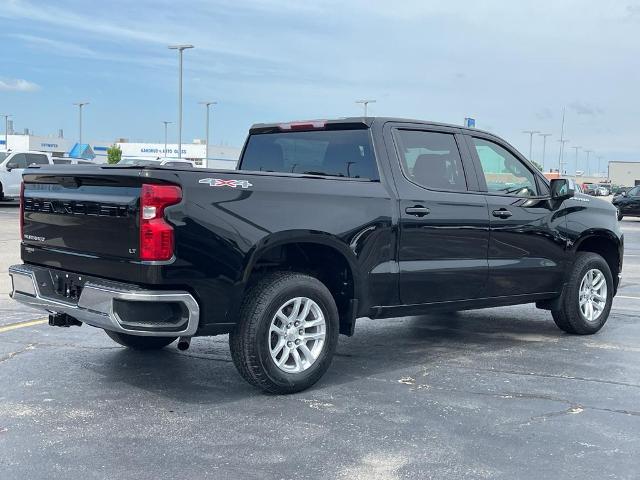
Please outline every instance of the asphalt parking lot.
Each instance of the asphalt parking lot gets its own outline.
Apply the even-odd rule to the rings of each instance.
[[[85,326],[66,329],[48,327],[40,313],[21,308],[9,299],[8,265],[19,262],[17,209],[3,206],[0,213],[0,479],[99,478],[333,479],[524,478],[638,479],[640,448],[640,218],[622,221],[625,237],[624,279],[607,325],[597,336],[569,336],[556,328],[549,313],[530,306],[506,307],[453,314],[359,322],[353,338],[342,337],[332,367],[314,388],[292,396],[266,396],[244,382],[232,365],[226,337],[196,338],[186,353],[172,346],[160,352],[134,353],[114,344],[102,331]]]

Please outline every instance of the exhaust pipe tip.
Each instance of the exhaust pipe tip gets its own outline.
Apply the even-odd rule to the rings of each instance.
[[[185,351],[185,350],[189,349],[191,341],[191,337],[180,337],[178,341],[178,342],[177,346],[180,351]]]

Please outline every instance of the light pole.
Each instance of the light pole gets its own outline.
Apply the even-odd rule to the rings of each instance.
[[[597,156],[598,164],[598,175],[602,177],[604,172],[602,172],[601,167],[601,161],[603,157],[604,156],[599,155]]]
[[[562,115],[561,132],[560,138],[559,140],[560,144],[559,155],[558,159],[559,169],[561,170],[563,160],[563,156],[564,144],[567,142],[564,142],[564,136],[565,114],[565,107],[563,107]]]
[[[561,139],[557,141],[560,143],[559,164],[559,168],[560,172],[558,173],[562,173],[562,166],[565,165],[564,158],[563,159],[564,152],[564,148],[565,144],[569,142],[571,140],[565,139]]]
[[[177,45],[172,45],[168,46],[169,49],[178,50],[179,54],[179,81],[178,104],[178,158],[181,158],[182,152],[181,146],[182,138],[182,88],[183,66],[183,51],[186,49],[194,48],[194,45],[182,44]]]
[[[546,144],[547,137],[553,135],[550,133],[540,133],[539,136],[543,137],[543,141],[542,158],[542,163],[543,171],[544,173],[545,164]]]
[[[82,109],[84,106],[89,104],[89,102],[79,102],[73,104],[79,107],[79,140],[78,142],[81,146],[82,142]]]
[[[523,131],[523,133],[526,133],[530,135],[529,156],[528,160],[532,161],[532,139],[534,134],[536,134],[540,133],[540,131],[536,131],[531,130],[527,131]]]
[[[574,176],[577,182],[578,163],[578,150],[582,148],[581,146],[573,146],[569,148],[574,148],[575,150],[575,167]]]
[[[590,153],[593,153],[593,150],[585,150],[586,155],[587,153],[586,162],[586,167],[587,175],[591,174],[590,173],[589,160]]]
[[[167,130],[168,124],[172,124],[174,122],[168,121],[162,121],[162,122],[164,125],[164,154],[163,156],[167,157]]]
[[[364,108],[364,116],[366,119],[367,115],[367,107],[369,103],[376,103],[376,100],[374,99],[364,99],[360,100],[356,100],[355,103],[358,104],[362,104]]]
[[[209,102],[204,101],[198,103],[201,104],[205,106],[206,110],[206,129],[205,127],[206,135],[206,145],[205,162],[205,166],[207,165],[209,156],[209,106],[211,105],[215,105],[218,103],[214,101],[213,102]]]
[[[5,150],[7,151],[9,150],[8,145],[8,118],[12,116],[11,114],[0,114],[1,117],[2,115],[5,119]]]

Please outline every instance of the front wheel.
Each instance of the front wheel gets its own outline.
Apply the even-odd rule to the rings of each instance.
[[[283,394],[301,391],[315,384],[329,367],[337,344],[339,328],[338,311],[332,295],[323,283],[311,276],[292,272],[279,272],[266,276],[251,287],[245,296],[240,312],[239,323],[229,337],[229,343],[234,364],[243,378],[253,385],[271,393]]]
[[[559,303],[560,308],[552,310],[552,316],[557,326],[568,333],[577,334],[594,334],[602,328],[608,319],[613,299],[613,280],[608,264],[600,255],[589,252],[577,252],[574,264],[569,281]]]
[[[130,335],[105,329],[105,333],[113,340],[117,343],[123,346],[136,350],[156,350],[161,349],[173,342],[178,337],[165,337],[143,336]]]

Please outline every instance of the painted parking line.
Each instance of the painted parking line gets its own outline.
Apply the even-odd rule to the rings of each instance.
[[[3,333],[17,329],[38,325],[44,324],[49,321],[46,319],[39,319],[35,320],[27,321],[6,325],[4,326],[0,326],[0,333]]]

